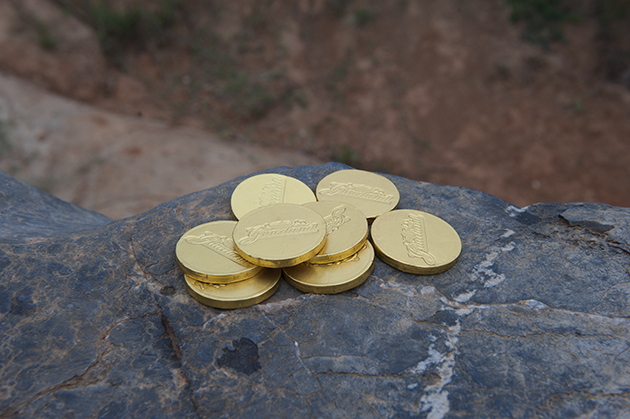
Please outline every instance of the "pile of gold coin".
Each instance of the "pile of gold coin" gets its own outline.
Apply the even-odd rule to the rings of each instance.
[[[198,301],[212,307],[230,309],[250,306],[266,300],[278,289],[281,277],[298,289],[305,292],[332,294],[346,291],[363,283],[373,271],[375,255],[400,271],[418,274],[433,274],[445,271],[455,264],[461,251],[461,242],[458,234],[448,223],[433,215],[413,209],[396,210],[400,197],[397,187],[384,176],[362,170],[341,170],[328,175],[319,182],[315,193],[305,184],[297,179],[279,174],[262,174],[248,178],[237,186],[231,197],[231,212],[236,221],[226,220],[209,222],[192,228],[181,237],[176,246],[176,259],[184,274],[187,291]]]

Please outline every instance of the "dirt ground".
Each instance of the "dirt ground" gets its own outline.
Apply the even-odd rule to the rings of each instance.
[[[509,11],[502,0],[360,1],[304,0],[293,2],[243,0],[228,2],[186,1],[162,41],[144,40],[105,57],[95,30],[81,16],[61,10],[62,1],[26,0],[20,12],[7,0],[0,0],[0,69],[52,91],[105,110],[161,124],[207,130],[220,136],[224,143],[309,154],[314,161],[336,160],[364,169],[391,173],[434,183],[476,188],[521,206],[539,202],[595,201],[630,207],[630,47],[628,16],[605,27],[592,17],[565,27],[566,43],[553,43],[550,51],[523,41],[520,26],[509,22]],[[55,47],[42,43],[42,29],[24,17],[33,16],[48,29]],[[196,147],[177,147],[172,153],[197,155]],[[583,2],[585,15],[596,13],[593,2]],[[619,64],[613,72],[610,62],[618,57]],[[151,155],[137,152],[136,162]],[[129,179],[143,178],[130,172]]]
[[[115,219],[131,216],[148,210],[159,204],[192,192],[205,189],[255,171],[278,166],[320,164],[318,159],[296,151],[270,150],[255,144],[243,145],[237,142],[226,142],[206,131],[184,126],[171,126],[163,122],[117,114],[51,94],[25,81],[0,73],[0,117],[12,122],[5,130],[12,147],[0,155],[0,169],[60,198],[98,212]]]

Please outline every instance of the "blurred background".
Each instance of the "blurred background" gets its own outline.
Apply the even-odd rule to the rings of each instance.
[[[73,203],[119,218],[142,212],[164,201],[229,180],[236,176],[269,167],[338,161],[356,167],[444,185],[457,185],[481,190],[520,206],[541,202],[597,201],[619,206],[630,205],[630,0],[232,0],[0,0],[0,169]]]

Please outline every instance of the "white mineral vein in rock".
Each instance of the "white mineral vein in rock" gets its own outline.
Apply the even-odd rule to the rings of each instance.
[[[428,349],[429,357],[424,360],[419,362],[416,366],[410,369],[409,372],[413,374],[417,374],[425,371],[428,366],[434,364],[438,364],[443,361],[444,355],[435,349],[434,344],[431,344]]]
[[[456,345],[461,328],[460,323],[458,319],[455,326],[447,327],[447,338],[446,345],[452,349],[449,353],[441,357],[437,371],[440,378],[438,382],[425,388],[425,393],[420,400],[421,404],[420,411],[424,412],[428,412],[427,419],[443,419],[450,410],[450,405],[448,399],[448,391],[444,391],[444,387],[451,382],[453,371],[455,364],[455,357],[458,351]],[[430,351],[430,358],[433,356]]]
[[[542,310],[546,309],[549,307],[543,303],[533,299],[528,299],[530,300],[525,300],[524,303],[528,306],[535,309]]]
[[[511,205],[509,205],[506,209],[505,211],[510,215],[508,216],[515,217],[518,213],[522,213],[526,211],[529,207],[530,206],[526,206],[521,208]]]
[[[507,238],[515,234],[515,232],[514,231],[510,229],[506,229],[506,232],[499,237],[503,238]]]
[[[476,306],[478,307],[462,308],[455,310],[455,313],[459,316],[466,316],[470,314],[477,308],[485,308],[485,306]]]
[[[217,321],[227,316],[225,315],[227,314],[222,313],[210,319],[211,320],[206,321],[202,327],[202,330],[205,330],[207,326],[208,326]]]
[[[312,374],[308,367],[306,366],[302,360],[301,355],[301,353],[299,347],[299,343],[296,341],[294,341],[295,351],[296,356],[299,362],[302,366],[307,372],[310,376]]]
[[[511,242],[502,247],[493,246],[486,255],[486,259],[478,264],[473,268],[473,272],[469,275],[470,279],[474,281],[480,280],[484,283],[484,287],[493,287],[503,282],[506,278],[504,274],[498,274],[491,269],[495,261],[502,253],[506,253],[512,251],[515,247],[515,242]]]
[[[460,294],[458,296],[454,297],[454,300],[460,303],[464,303],[469,301],[475,294],[477,290],[474,290],[469,292]]]
[[[408,296],[417,296],[418,292],[415,286],[409,286],[400,284],[393,281],[388,282],[384,282],[379,285],[381,289],[393,289],[399,291],[404,294]]]

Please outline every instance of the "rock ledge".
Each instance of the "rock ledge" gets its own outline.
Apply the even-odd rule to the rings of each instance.
[[[204,222],[229,218],[229,196],[242,178],[159,205],[146,213],[116,221],[59,200],[0,172],[0,416],[35,417],[272,417],[575,417],[588,414],[600,417],[630,416],[630,227],[630,210],[594,203],[540,204],[519,208],[484,193],[463,188],[440,186],[389,176],[401,192],[400,208],[417,208],[449,221],[462,237],[463,251],[457,266],[442,274],[426,277],[402,273],[379,261],[371,277],[362,286],[338,295],[303,294],[283,282],[277,293],[261,305],[228,312],[203,306],[188,296],[174,258],[174,244],[187,229]],[[321,177],[348,166],[328,164],[268,170],[298,178],[314,188]]]

